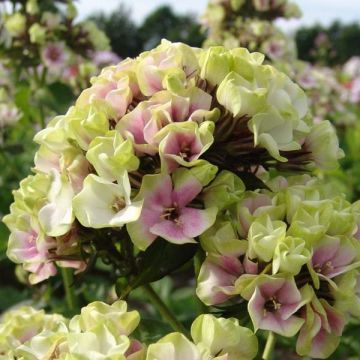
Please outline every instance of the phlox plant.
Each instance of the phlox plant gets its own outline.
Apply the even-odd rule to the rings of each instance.
[[[6,334],[2,354],[18,359],[162,359],[166,360],[253,359],[258,351],[256,335],[269,332],[263,358],[270,359],[275,337],[296,338],[295,351],[302,356],[327,359],[335,350],[349,317],[360,315],[358,287],[360,259],[359,239],[360,203],[352,204],[314,175],[317,169],[335,169],[342,154],[334,128],[329,121],[313,121],[304,91],[286,75],[270,65],[263,64],[264,55],[241,48],[228,50],[220,46],[203,50],[163,40],[158,47],[104,69],[79,96],[75,104],[63,115],[57,116],[33,138],[39,147],[34,160],[33,174],[21,181],[10,210],[3,220],[10,230],[7,255],[26,272],[29,282],[34,285],[46,281],[60,270],[70,275],[73,269],[84,282],[99,260],[107,264],[107,271],[117,276],[116,291],[118,300],[112,305],[96,302],[84,307],[80,314],[68,320],[33,310],[16,310],[4,318],[0,330]],[[192,262],[196,265],[191,277],[198,297],[203,304],[201,314],[189,326],[172,314],[150,284]],[[156,341],[143,341],[132,334],[139,322],[137,311],[127,311],[126,303],[136,288],[140,287],[175,331]],[[67,294],[71,299],[71,281],[66,281]]]
[[[293,39],[280,30],[275,24],[275,20],[280,19],[289,19],[301,17],[301,11],[295,2],[285,0],[211,0],[201,19],[202,24],[207,33],[207,38],[204,44],[205,47],[221,45],[229,49],[241,46],[247,48],[252,51],[260,51],[273,61],[281,61],[292,62],[296,57],[296,45]]]
[[[348,199],[357,200],[360,194],[359,181],[360,173],[358,164],[359,156],[359,148],[356,141],[359,131],[358,119],[360,115],[359,98],[359,84],[357,72],[358,62],[356,56],[342,67],[330,68],[320,61],[330,57],[331,44],[325,33],[320,33],[316,40],[314,51],[319,53],[318,61],[314,64],[297,59],[296,45],[293,39],[276,26],[276,20],[280,19],[284,20],[301,17],[301,11],[296,4],[286,0],[272,1],[234,1],[222,0],[220,1],[210,1],[207,8],[202,17],[203,26],[207,33],[207,38],[203,46],[221,45],[229,49],[243,46],[253,51],[260,51],[266,55],[266,61],[285,73],[303,89],[307,95],[311,112],[315,122],[325,120],[331,121],[336,126],[341,146],[347,153],[347,158],[341,161],[341,167],[335,170],[327,171],[320,170],[321,176],[345,193]]]
[[[45,1],[30,0],[26,1],[0,1],[0,71],[1,75],[0,86],[0,166],[5,170],[0,174],[1,190],[1,200],[0,213],[2,217],[7,212],[11,201],[11,192],[28,172],[31,166],[34,150],[32,143],[33,136],[40,128],[44,128],[49,118],[66,110],[83,88],[87,87],[91,76],[99,72],[101,67],[114,55],[109,50],[109,39],[90,21],[78,21],[76,9],[72,1]],[[0,229],[0,243],[4,242],[2,234],[7,231]],[[10,156],[13,167],[6,166]]]

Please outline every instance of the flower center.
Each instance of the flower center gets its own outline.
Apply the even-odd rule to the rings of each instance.
[[[33,245],[35,242],[36,244],[37,233],[36,233],[33,231],[32,230],[30,234],[28,234],[27,238],[28,244]]]
[[[57,61],[59,58],[61,54],[60,50],[56,47],[53,46],[48,49],[48,55],[49,59],[53,61]]]
[[[126,203],[124,197],[118,196],[116,196],[111,206],[111,209],[116,213],[120,211],[126,207]]]
[[[281,309],[281,303],[278,302],[276,298],[277,297],[271,297],[270,299],[265,302],[264,307],[264,314],[265,316],[267,312],[274,312]]]
[[[175,202],[172,207],[164,208],[164,210],[161,216],[163,219],[172,221],[177,222],[178,222],[179,213],[179,209],[177,204]]]
[[[179,155],[183,160],[188,161],[189,161],[192,154],[191,151],[190,146],[187,145],[182,147],[179,153]]]
[[[334,267],[331,261],[327,261],[323,266],[319,265],[315,265],[314,268],[314,270],[318,273],[323,273],[328,271],[332,271],[334,268]]]

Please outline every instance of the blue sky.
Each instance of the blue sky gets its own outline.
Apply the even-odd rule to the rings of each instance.
[[[171,5],[177,12],[184,13],[190,12],[199,15],[203,12],[207,4],[208,0],[77,0],[78,8],[81,17],[85,17],[91,13],[102,11],[109,12],[115,9],[120,3],[124,3],[133,10],[131,15],[135,21],[139,22],[150,12],[160,5],[167,4]],[[293,29],[303,24],[311,24],[318,22],[327,25],[335,19],[339,19],[343,22],[360,21],[360,0],[296,0],[303,11],[304,15],[302,19],[288,22],[281,22],[280,25],[285,28]]]

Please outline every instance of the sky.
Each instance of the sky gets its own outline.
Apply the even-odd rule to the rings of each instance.
[[[110,12],[116,9],[120,3],[123,3],[132,10],[132,17],[135,22],[140,23],[144,18],[148,14],[159,6],[166,4],[171,5],[174,10],[179,13],[192,13],[198,16],[202,14],[208,2],[207,0],[78,0],[79,17],[83,18],[93,13],[100,12]],[[326,25],[332,22],[333,20],[338,19],[345,23],[356,21],[360,22],[360,0],[295,0],[303,12],[303,18],[299,20],[281,21],[279,24],[282,28],[292,30],[301,25],[310,25],[316,23],[321,23]]]

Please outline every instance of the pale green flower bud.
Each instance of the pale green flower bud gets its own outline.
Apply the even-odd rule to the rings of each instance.
[[[116,180],[121,173],[125,171],[136,171],[139,165],[139,159],[135,156],[133,145],[130,139],[123,139],[119,132],[114,130],[108,132],[103,136],[99,136],[93,139],[86,154],[87,160],[92,164],[99,175],[103,178],[110,181]]]
[[[37,0],[27,0],[26,7],[26,12],[30,14],[30,15],[34,15],[38,13],[39,12],[39,8],[38,5]]]
[[[256,219],[250,226],[248,237],[249,243],[249,258],[257,257],[261,260],[267,262],[271,261],[274,254],[275,250],[279,243],[285,239],[287,226],[285,222],[277,220],[273,221],[271,220],[270,216],[266,214]]]
[[[39,24],[37,23],[36,23],[32,25],[29,30],[30,40],[33,43],[39,44],[43,44],[45,42],[47,30]]]
[[[129,335],[135,330],[139,323],[140,319],[139,313],[136,311],[127,312],[127,302],[119,300],[110,305],[99,301],[93,302],[81,309],[81,314],[74,317],[70,322],[70,329],[73,331],[90,331],[95,328],[100,324],[105,325],[115,333],[121,335]]]
[[[6,16],[4,24],[5,28],[12,37],[16,37],[20,36],[25,32],[26,24],[26,20],[25,16],[20,13],[16,12],[16,13]]]
[[[239,201],[245,190],[245,186],[243,182],[240,178],[229,171],[222,171],[211,183],[211,185],[204,189],[204,203],[206,207],[217,206],[219,210],[221,210],[226,207]]]
[[[234,318],[217,318],[213,315],[205,314],[199,316],[193,323],[191,327],[191,334],[195,344],[200,349],[204,359],[248,360],[252,359],[256,356],[258,349],[258,345],[257,338],[250,329],[240,326],[238,320]]]
[[[77,10],[75,6],[72,1],[73,0],[68,0],[66,10],[66,17],[69,19],[74,19],[78,14]]]
[[[286,238],[279,242],[275,250],[273,260],[273,266],[272,268],[273,274],[280,272],[296,275],[300,272],[301,267],[308,262],[311,256],[311,252],[306,248],[306,243],[304,239],[287,236]]]
[[[339,142],[334,128],[329,121],[323,121],[314,125],[305,140],[305,146],[308,151],[311,152],[311,157],[314,161],[316,165],[322,169],[329,170],[338,167],[338,160],[344,157],[344,153],[339,147]]]
[[[216,96],[219,103],[232,113],[236,117],[246,116],[250,117],[265,110],[266,106],[266,96],[268,91],[266,88],[258,86],[256,82],[252,81],[253,82],[248,81],[236,73],[227,71],[227,75],[223,81],[219,85]]]
[[[211,86],[219,85],[227,75],[232,67],[233,60],[231,54],[222,47],[213,47],[206,51],[201,54],[199,62],[201,67],[201,71],[200,75],[202,79],[206,80]]]

